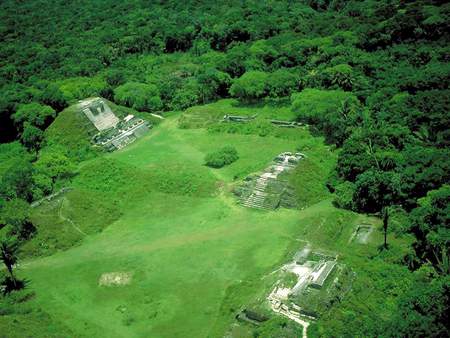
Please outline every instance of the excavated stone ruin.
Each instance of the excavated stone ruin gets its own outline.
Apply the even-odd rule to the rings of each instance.
[[[270,120],[271,123],[276,126],[280,127],[289,128],[301,127],[308,126],[305,124],[300,122],[294,121],[275,120]]]
[[[352,282],[354,278],[354,273],[342,263],[338,263],[336,255],[322,253],[317,251],[312,251],[308,246],[297,253],[292,261],[284,265],[278,270],[279,278],[271,292],[267,298],[273,311],[296,321],[303,319],[309,320],[318,318],[322,313],[326,311],[336,302],[341,300],[351,289]],[[285,275],[290,275],[295,276],[294,281],[286,282]]]
[[[361,244],[367,244],[369,240],[371,234],[373,230],[373,226],[370,224],[361,224],[357,226],[357,227],[350,238],[349,242],[355,242]]]
[[[279,207],[293,208],[297,206],[294,189],[289,185],[289,173],[299,162],[305,155],[301,153],[295,153],[285,152],[277,156],[272,164],[261,174],[247,177],[242,185],[236,188],[234,192],[239,198],[241,205],[251,208],[273,210]]]
[[[150,126],[149,123],[139,118],[129,115],[122,120],[118,118],[103,99],[98,97],[83,100],[79,102],[79,108],[83,113],[95,127],[98,131],[92,138],[92,143],[109,151],[112,151],[120,149],[132,143],[137,139],[141,137],[148,132]]]
[[[230,115],[226,114],[225,116],[224,114],[222,121],[225,122],[243,122],[245,123],[251,121],[255,119],[257,115],[247,116]]]
[[[84,114],[92,123],[98,131],[102,131],[111,128],[115,127],[119,122],[119,118],[115,115],[105,101],[98,97],[94,97],[96,98],[91,98],[80,101],[79,104],[81,110]]]

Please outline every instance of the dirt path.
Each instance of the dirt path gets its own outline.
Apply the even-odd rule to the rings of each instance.
[[[80,229],[71,219],[64,216],[62,212],[64,205],[65,202],[70,203],[65,197],[63,197],[61,203],[58,213],[58,215],[62,220],[67,222],[71,224],[74,229],[81,234],[85,236],[87,236],[87,234]]]

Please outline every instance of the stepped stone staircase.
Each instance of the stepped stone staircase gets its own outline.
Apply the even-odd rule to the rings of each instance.
[[[251,208],[271,210],[276,209],[280,204],[281,198],[286,189],[287,184],[286,180],[281,180],[279,176],[284,173],[294,168],[305,155],[301,153],[297,153],[293,154],[288,152],[284,152],[276,157],[273,164],[268,167],[265,171],[254,179],[249,179],[245,185],[237,193],[240,197],[241,205]]]

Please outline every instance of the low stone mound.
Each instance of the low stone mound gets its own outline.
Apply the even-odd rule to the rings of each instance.
[[[255,119],[257,116],[256,114],[251,116],[245,116],[231,115],[227,114],[223,116],[223,122],[242,122],[244,123],[249,122]]]
[[[360,224],[353,233],[351,237],[349,242],[354,242],[360,244],[367,244],[369,240],[371,234],[373,230],[373,226],[370,224]]]
[[[100,277],[98,282],[99,286],[122,286],[127,285],[131,283],[132,276],[132,272],[111,272],[107,273],[103,273]]]

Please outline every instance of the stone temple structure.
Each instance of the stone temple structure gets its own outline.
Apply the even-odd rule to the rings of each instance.
[[[92,137],[92,141],[95,145],[100,146],[109,151],[113,151],[124,147],[141,137],[148,132],[150,127],[149,123],[132,115],[127,116],[121,120],[115,115],[104,99],[97,97],[83,100],[79,102],[79,107],[82,112],[96,128],[98,132]]]
[[[262,173],[256,176],[247,177],[242,185],[236,188],[234,192],[239,198],[242,205],[247,207],[259,209],[275,209],[281,206],[289,208],[296,207],[296,202],[294,190],[289,184],[287,173],[293,169],[305,155],[301,153],[295,153],[285,152],[278,155],[270,166]]]
[[[82,111],[86,117],[90,120],[97,130],[102,131],[111,128],[115,127],[119,122],[119,118],[115,115],[105,101],[98,97],[82,100],[79,104]]]

